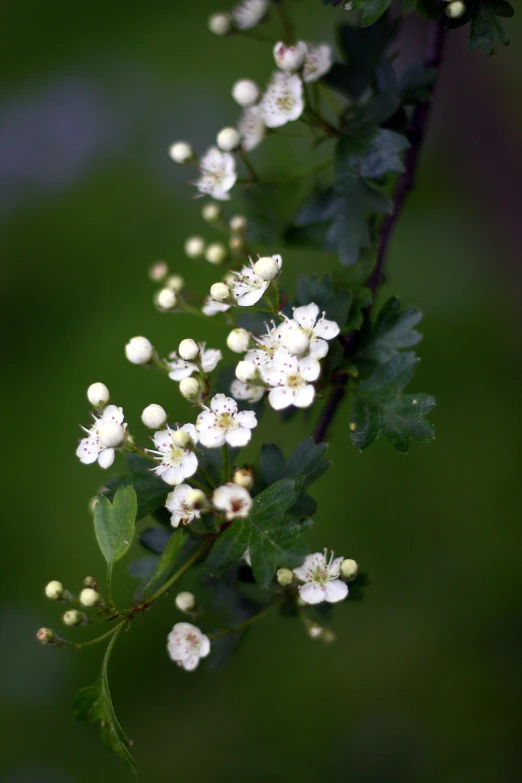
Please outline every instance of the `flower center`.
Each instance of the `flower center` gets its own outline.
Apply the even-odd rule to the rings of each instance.
[[[176,446],[172,446],[170,452],[170,458],[169,460],[171,464],[176,465],[180,464],[184,456],[184,450]]]
[[[296,389],[306,385],[306,381],[305,381],[300,373],[297,372],[287,376],[286,383],[287,387],[292,389]]]
[[[193,634],[189,633],[185,636],[185,640],[189,646],[193,649],[199,645],[199,640],[197,636]]]
[[[224,413],[217,416],[216,426],[224,431],[228,431],[234,429],[238,426],[233,416],[229,413]]]
[[[327,583],[329,579],[328,571],[324,569],[320,566],[317,566],[314,570],[311,571],[312,582],[313,581],[321,585],[323,585]]]
[[[292,110],[295,102],[293,96],[289,93],[287,93],[282,95],[278,98],[276,102],[279,109],[283,112],[288,112]]]

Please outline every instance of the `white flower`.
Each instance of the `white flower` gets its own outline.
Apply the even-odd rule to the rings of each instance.
[[[221,282],[217,282],[212,285],[210,289],[210,295],[212,299],[218,302],[227,302],[230,298],[231,294],[231,290],[226,284]]]
[[[176,486],[174,490],[168,494],[165,505],[167,509],[171,512],[171,525],[176,528],[181,522],[184,526],[188,524],[194,519],[199,519],[201,515],[201,509],[196,507],[190,502],[191,498],[192,488],[188,485],[183,483]]]
[[[245,108],[238,123],[238,131],[241,137],[243,150],[247,152],[253,150],[265,138],[266,129],[260,106],[252,106]]]
[[[308,51],[308,47],[303,41],[299,41],[295,46],[287,46],[280,40],[274,47],[273,51],[274,57],[277,67],[284,71],[294,71],[300,69],[304,62]]]
[[[259,90],[256,84],[252,80],[246,79],[236,81],[232,89],[232,97],[241,107],[248,107],[255,104],[259,96]]]
[[[279,410],[293,405],[299,408],[305,408],[311,405],[315,396],[314,386],[310,382],[318,379],[320,372],[320,364],[314,357],[310,356],[299,358],[291,354],[283,347],[275,351],[271,364],[260,366],[261,377],[268,385],[273,387],[269,393],[269,403],[274,409]]]
[[[308,352],[310,345],[310,339],[306,331],[300,328],[291,328],[286,330],[283,337],[283,345],[292,355],[303,355]]]
[[[243,487],[234,483],[228,483],[217,488],[212,495],[212,502],[215,508],[223,512],[227,520],[231,520],[237,518],[245,518],[249,516],[253,501],[248,491]]]
[[[232,18],[236,27],[243,30],[251,28],[258,24],[264,16],[267,10],[269,4],[269,0],[244,0],[232,10]]]
[[[263,386],[256,385],[255,383],[244,382],[236,379],[232,381],[230,388],[230,392],[235,399],[252,403],[258,402],[263,397],[265,390]]]
[[[261,112],[264,124],[270,128],[280,127],[290,121],[298,120],[304,110],[303,87],[300,77],[282,72],[275,72],[261,100]]]
[[[220,242],[213,242],[208,245],[205,254],[205,259],[210,263],[217,265],[221,264],[225,259],[227,255],[227,251],[225,246]]]
[[[330,46],[326,44],[322,44],[315,47],[308,52],[304,64],[302,74],[303,80],[308,83],[317,81],[332,68],[332,50]]]
[[[223,152],[216,147],[211,147],[201,159],[199,167],[201,175],[195,184],[200,193],[209,195],[217,200],[229,200],[230,196],[228,192],[233,186],[237,179],[235,159],[230,153]]]
[[[269,286],[270,281],[264,280],[257,275],[254,270],[254,264],[250,260],[250,266],[245,266],[238,272],[233,272],[236,277],[232,287],[232,294],[234,298],[239,306],[251,306],[260,300]],[[280,271],[282,264],[282,259],[280,255],[272,256]]]
[[[209,202],[203,206],[202,211],[202,218],[206,221],[211,223],[215,222],[219,220],[221,216],[221,207],[212,202]]]
[[[281,348],[285,332],[287,328],[286,321],[276,327],[272,320],[271,325],[267,324],[267,333],[258,337],[253,334],[253,338],[259,347],[249,350],[245,356],[245,360],[253,361],[258,366],[266,365],[270,364],[277,349]]]
[[[229,226],[232,232],[240,233],[246,230],[248,226],[248,222],[246,216],[240,214],[236,214],[231,217],[229,221]]]
[[[226,443],[234,447],[243,447],[251,440],[251,430],[258,425],[254,411],[243,411],[239,412],[235,401],[223,394],[217,394],[211,399],[210,408],[205,408],[199,415],[196,422],[200,443],[204,446],[210,448],[220,447]]]
[[[255,363],[250,360],[242,360],[236,365],[235,372],[236,378],[244,383],[248,383],[254,381],[258,376],[258,369]]]
[[[320,312],[319,308],[316,304],[312,303],[305,306],[294,308],[293,313],[293,319],[286,322],[286,329],[301,329],[307,334],[310,339],[310,354],[318,359],[324,358],[328,352],[327,340],[331,340],[338,336],[340,332],[340,328],[336,322],[324,318],[324,312],[319,318]]]
[[[168,643],[167,647],[168,653],[171,659],[186,670],[191,671],[197,668],[200,658],[206,657],[210,652],[210,642],[208,637],[202,633],[200,629],[189,623],[181,622],[175,624],[168,636]]]
[[[108,468],[113,464],[115,456],[115,448],[122,444],[128,427],[124,422],[124,416],[122,408],[109,404],[98,418],[93,414],[94,423],[90,429],[81,427],[87,433],[87,437],[82,439],[75,453],[83,464],[91,464],[97,460],[101,468]]]
[[[199,364],[179,358],[176,352],[172,352],[169,357],[174,360],[168,362],[169,372],[169,377],[175,381],[179,381],[190,376],[195,372],[199,370],[199,365],[205,373],[213,371],[222,357],[221,351],[217,349],[206,349],[206,343],[199,343]]]
[[[159,463],[153,470],[160,477],[169,485],[178,485],[197,471],[198,463],[195,453],[191,450],[179,445],[179,439],[178,432],[186,433],[194,446],[198,441],[198,434],[194,425],[188,423],[178,430],[174,430],[168,427],[164,430],[155,433],[153,439],[157,450],[148,450]]]
[[[307,556],[302,565],[294,570],[294,574],[305,584],[298,587],[300,598],[307,603],[316,604],[325,601],[332,603],[343,600],[348,595],[348,588],[344,582],[339,579],[340,569],[343,557],[333,559],[334,554],[332,551],[329,561],[326,560],[327,551],[325,548],[324,553],[316,553]]]
[[[176,595],[175,600],[175,604],[178,609],[183,612],[188,613],[192,613],[197,607],[197,602],[195,597],[193,593],[186,591],[182,591]]]
[[[208,316],[213,316],[221,312],[226,312],[232,306],[215,301],[209,295],[204,301],[202,308],[202,313]]]

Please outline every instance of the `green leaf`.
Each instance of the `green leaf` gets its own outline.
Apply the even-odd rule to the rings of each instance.
[[[514,13],[513,7],[505,0],[477,0],[470,9],[471,20],[470,31],[467,45],[469,49],[474,50],[481,47],[485,53],[491,56],[495,54],[498,46],[507,46],[511,41],[502,23],[498,17],[511,17]]]
[[[363,358],[380,363],[384,363],[390,360],[399,350],[416,345],[422,338],[421,334],[413,328],[421,321],[423,315],[415,308],[411,307],[401,310],[400,302],[395,296],[385,302],[378,314],[372,331],[359,353]]]
[[[362,10],[361,25],[363,27],[367,27],[377,21],[382,16],[389,6],[392,0],[352,0],[352,6],[353,10]]]
[[[130,547],[133,541],[137,509],[137,498],[133,487],[121,487],[117,490],[112,503],[102,495],[96,504],[94,512],[94,524],[96,537],[100,548],[107,562],[108,568],[108,581],[110,586],[113,564],[123,557]]]
[[[361,176],[368,179],[379,179],[389,173],[402,172],[404,168],[403,160],[398,156],[409,147],[409,143],[405,136],[386,129],[379,129],[371,139],[368,146],[363,155],[352,157],[351,163]]]
[[[291,454],[287,462],[287,473],[291,476],[301,476],[304,478],[303,487],[307,487],[323,475],[330,466],[330,461],[323,459],[323,455],[327,448],[327,444],[323,443],[315,444],[311,436],[300,443]]]
[[[100,674],[94,685],[83,688],[77,693],[73,705],[73,713],[76,720],[91,723],[99,721],[102,741],[109,751],[118,755],[123,762],[137,779],[137,768],[133,758],[128,749],[133,744],[123,730],[116,717],[113,706],[108,681],[107,672],[109,659],[117,637],[121,631],[117,631],[110,640],[104,657]]]
[[[182,529],[178,529],[169,537],[161,554],[155,570],[144,589],[144,593],[153,586],[158,586],[169,578],[172,568],[175,563],[182,548],[188,538],[188,532]]]
[[[334,321],[342,328],[345,324],[347,320],[351,305],[351,293],[348,291],[336,292],[332,279],[330,275],[325,275],[321,281],[315,274],[309,277],[302,275],[298,281],[296,295],[296,303],[299,305],[306,305],[312,302],[318,305],[321,311],[326,313],[327,318]]]
[[[140,472],[132,472],[111,477],[106,483],[103,495],[111,501],[120,487],[133,487],[137,497],[137,520],[152,514],[165,505],[166,498],[171,488],[170,486],[150,472],[150,461],[148,469],[143,469],[143,463],[134,463]]]
[[[260,476],[262,484],[266,487],[273,484],[280,479],[286,476],[286,463],[285,458],[278,446],[272,443],[262,445],[260,459]]]

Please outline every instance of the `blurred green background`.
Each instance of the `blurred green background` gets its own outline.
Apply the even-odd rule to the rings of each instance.
[[[165,635],[179,618],[170,596],[117,645],[110,670],[115,709],[134,744],[142,781],[307,781],[338,778],[365,783],[512,783],[521,777],[520,722],[520,372],[520,188],[522,161],[516,130],[521,124],[522,50],[515,43],[493,60],[465,50],[465,33],[451,35],[416,195],[409,203],[391,247],[387,291],[425,311],[422,363],[412,388],[436,395],[436,442],[414,445],[406,458],[381,441],[361,455],[350,446],[346,408],[331,433],[332,469],[314,489],[320,508],[310,543],[357,559],[374,578],[365,601],[336,607],[332,624],[339,641],[329,648],[308,639],[299,623],[272,617],[248,634],[241,651],[216,672],[181,673],[165,655]],[[103,574],[87,504],[106,476],[98,467],[81,465],[74,456],[79,422],[89,422],[85,389],[92,381],[103,380],[141,438],[140,410],[150,402],[160,403],[182,422],[193,415],[172,382],[126,363],[122,348],[131,335],[146,334],[165,354],[186,336],[206,337],[205,323],[156,313],[145,271],[156,258],[164,258],[202,292],[215,277],[213,271],[189,263],[181,249],[188,233],[213,234],[202,222],[184,171],[165,156],[169,142],[186,137],[201,151],[237,113],[228,90],[238,77],[266,80],[271,70],[270,46],[254,41],[217,39],[206,31],[206,16],[217,7],[211,0],[114,4],[15,3],[3,10],[0,109],[0,235],[4,368],[1,388],[4,438],[3,534],[0,614],[3,648],[0,676],[2,754],[0,783],[79,783],[129,780],[128,773],[101,747],[96,729],[73,723],[70,707],[75,690],[95,680],[102,652],[41,648],[33,634],[42,625],[59,628],[60,609],[43,598],[43,585],[54,578],[77,590],[85,573]],[[344,13],[310,0],[296,4],[301,36],[325,41]],[[304,154],[267,143],[252,155],[260,169],[274,172]],[[321,257],[287,253],[286,285],[302,266],[320,271]],[[405,59],[420,51],[426,27],[417,21],[404,30]],[[277,418],[269,414],[263,421],[263,438],[281,440]],[[294,424],[283,435],[287,452],[303,435]],[[216,326],[209,343],[222,346],[227,331]],[[134,586],[120,565],[121,594]],[[516,18],[508,26],[515,42],[522,23]]]

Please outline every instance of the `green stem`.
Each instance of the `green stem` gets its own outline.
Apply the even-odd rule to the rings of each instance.
[[[332,160],[328,159],[296,174],[268,180],[263,180],[263,182],[270,184],[277,184],[291,181],[304,178],[321,170],[326,168],[332,164]]]
[[[293,43],[295,39],[294,24],[289,15],[285,4],[285,0],[273,0],[273,3],[276,7],[281,23],[284,42],[289,45]]]
[[[247,168],[250,172],[254,181],[259,182],[260,178],[257,172],[248,158],[248,157],[244,151],[240,151],[240,156],[244,163]]]
[[[270,604],[264,609],[255,615],[254,615],[243,622],[227,628],[221,631],[208,635],[209,640],[213,640],[237,632],[253,624],[264,617],[282,603],[283,599],[280,599]]]
[[[72,643],[71,647],[72,646],[77,649],[80,649],[97,643],[105,639],[114,635],[128,622],[128,617],[123,620],[111,629],[105,633],[99,636],[85,642],[79,643]]]
[[[226,443],[222,447],[223,471],[223,480],[226,484],[229,480],[229,475],[230,471],[229,460],[228,447]]]
[[[176,583],[181,577],[200,556],[212,544],[212,540],[205,539],[196,549],[183,565],[179,568],[169,580],[151,596],[144,603],[144,608],[148,607],[156,601]]]

